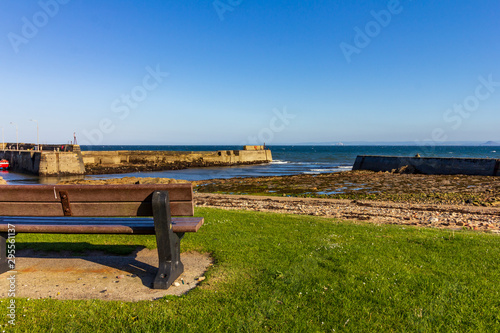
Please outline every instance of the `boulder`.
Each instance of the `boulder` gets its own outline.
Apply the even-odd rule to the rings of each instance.
[[[397,169],[393,169],[392,168],[391,173],[404,174],[416,174],[417,172],[417,170],[411,165],[406,165]]]

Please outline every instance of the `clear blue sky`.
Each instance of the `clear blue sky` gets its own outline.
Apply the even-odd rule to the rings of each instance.
[[[240,144],[264,141],[269,145],[308,142],[385,141],[435,142],[500,140],[500,4],[499,0],[383,1],[350,1],[150,0],[146,1],[48,0],[35,1],[0,0],[0,111],[6,141],[15,142],[15,127],[10,122],[18,123],[20,142],[36,142],[36,124],[29,119],[38,120],[41,143],[64,143],[72,139],[75,131],[80,144]]]

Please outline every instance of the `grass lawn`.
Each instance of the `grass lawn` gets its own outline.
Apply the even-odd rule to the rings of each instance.
[[[46,331],[63,332],[202,332],[218,331],[245,332],[271,331],[296,332],[500,332],[500,238],[494,235],[462,231],[458,232],[397,226],[382,226],[340,221],[317,217],[198,208],[195,215],[205,217],[206,223],[197,234],[187,234],[181,245],[183,251],[193,250],[211,253],[216,261],[199,287],[182,297],[167,297],[161,300],[134,303],[101,301],[16,300],[17,314],[15,330],[30,332]],[[68,242],[77,243],[72,250],[79,251],[89,244],[102,245],[120,245],[112,248],[118,252],[130,251],[135,244],[154,248],[154,236],[33,235],[21,234],[16,237],[18,249],[25,245],[43,250],[44,245],[33,242],[54,242],[68,250]],[[0,303],[1,330],[11,331],[12,327],[7,323],[7,298]]]

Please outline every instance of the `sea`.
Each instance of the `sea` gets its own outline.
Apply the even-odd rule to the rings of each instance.
[[[117,174],[59,177],[41,177],[5,171],[1,171],[0,175],[10,184],[54,184],[62,180],[79,179],[83,178],[88,179],[116,178],[127,177],[157,177],[179,179],[192,181],[222,178],[274,176],[330,173],[351,170],[357,155],[413,156],[419,153],[421,157],[454,157],[477,158],[493,158],[500,159],[500,146],[398,146],[384,145],[370,146],[338,145],[295,145],[279,146],[266,146],[272,153],[273,159],[271,163],[245,166],[190,168],[183,170],[173,170],[149,172],[138,172],[123,174]],[[108,151],[130,150],[149,151],[200,151],[241,150],[242,146],[202,145],[191,146],[139,145],[122,146],[114,145],[104,146],[81,146],[81,150]]]

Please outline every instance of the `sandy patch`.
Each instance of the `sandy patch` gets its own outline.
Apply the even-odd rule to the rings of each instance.
[[[184,272],[177,281],[180,286],[172,286],[166,290],[152,289],[152,285],[158,266],[158,258],[156,250],[143,249],[128,256],[120,256],[94,253],[78,257],[70,256],[66,254],[43,254],[29,250],[17,252],[16,265],[16,297],[40,299],[45,298],[72,300],[94,299],[130,301],[153,300],[161,298],[166,295],[180,295],[184,294],[198,285],[197,278],[202,277],[212,262],[209,255],[195,252],[181,253],[181,260],[185,267]],[[0,298],[8,297],[9,287],[7,277],[13,275],[12,271],[1,274],[0,283]]]

